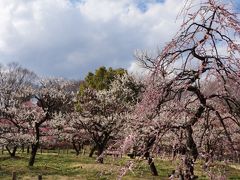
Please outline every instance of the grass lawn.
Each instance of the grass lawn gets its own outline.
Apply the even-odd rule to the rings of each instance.
[[[10,158],[5,151],[5,155],[0,155],[0,179],[10,180],[12,176],[12,172],[16,172],[19,179],[32,180],[36,179],[39,174],[43,174],[43,179],[54,180],[79,180],[83,179],[93,180],[97,179],[102,180],[113,179],[117,179],[121,169],[131,160],[127,157],[119,158],[107,157],[104,164],[97,164],[94,158],[90,158],[86,155],[84,156],[82,155],[78,157],[72,153],[66,154],[49,153],[37,154],[35,166],[31,168],[27,166],[28,162],[28,155],[24,154],[18,153],[16,158]],[[168,179],[168,176],[174,168],[176,163],[166,160],[155,159],[155,161],[159,174],[159,176],[155,178],[151,176],[148,166],[145,160],[135,160],[134,164],[133,169],[126,174],[123,179],[126,180],[141,180]],[[230,164],[229,166],[223,165],[220,162],[217,167],[214,169],[216,173],[226,172],[228,179],[236,180],[240,179],[240,164]],[[202,172],[201,168],[201,164],[202,163],[198,162],[196,167],[196,173],[201,180],[208,179],[206,175]]]

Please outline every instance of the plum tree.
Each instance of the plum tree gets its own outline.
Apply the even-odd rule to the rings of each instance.
[[[21,124],[19,120],[15,118],[16,116],[16,109],[12,109],[13,106],[18,107],[23,103],[29,100],[30,98],[29,94],[25,91],[30,88],[35,80],[37,76],[32,72],[25,68],[23,68],[19,65],[15,63],[11,63],[6,66],[3,66],[0,71],[1,80],[0,85],[1,86],[0,91],[1,107],[0,114],[0,119],[1,127],[0,131],[2,143],[1,144],[6,146],[6,148],[11,156],[14,157],[18,146],[23,145],[25,141],[21,140],[21,136],[17,136],[21,131]]]
[[[180,175],[188,179],[194,179],[193,166],[193,162],[199,157],[199,147],[195,137],[197,132],[195,128],[200,123],[204,124],[204,128],[199,131],[204,136],[208,137],[206,131],[213,131],[220,129],[224,132],[224,136],[229,143],[228,146],[233,152],[237,152],[233,137],[239,127],[239,119],[236,115],[236,109],[240,108],[236,96],[236,92],[232,92],[233,84],[239,90],[239,73],[239,53],[240,47],[238,43],[240,25],[237,15],[229,10],[229,7],[216,0],[203,0],[198,6],[194,6],[192,2],[188,1],[189,5],[183,11],[185,17],[181,28],[177,34],[162,50],[155,59],[143,54],[139,56],[139,60],[146,68],[150,69],[151,74],[148,80],[148,86],[144,94],[142,102],[138,106],[138,114],[142,114],[139,118],[145,119],[146,123],[156,121],[159,127],[158,131],[179,132],[183,131],[182,136],[178,135],[179,142],[185,146],[184,159],[183,163],[186,171],[180,170]],[[214,82],[217,84],[213,87],[209,86]],[[190,7],[195,7],[195,9],[189,8]]]
[[[79,124],[79,128],[83,128],[89,135],[97,151],[98,159],[99,163],[103,163],[102,155],[108,144],[112,140],[117,139],[123,129],[126,124],[128,117],[129,113],[132,112],[133,108],[137,101],[138,95],[141,89],[141,84],[128,74],[124,74],[124,75],[116,77],[114,81],[110,85],[108,89],[98,90],[88,88],[84,90],[84,93],[80,96],[78,96],[78,102],[80,105],[79,113],[80,115],[75,124]]]

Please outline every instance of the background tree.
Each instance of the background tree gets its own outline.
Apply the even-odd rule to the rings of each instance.
[[[119,75],[123,75],[127,71],[121,68],[116,69],[112,69],[111,67],[107,69],[103,66],[104,67],[99,67],[99,68],[95,70],[95,74],[91,72],[90,71],[86,77],[85,76],[85,81],[81,83],[80,88],[80,94],[83,90],[84,92],[84,89],[89,88],[93,89],[98,90],[108,89],[111,83],[115,78],[115,77]]]
[[[31,155],[29,161],[29,166],[33,166],[35,159],[36,154],[40,144],[41,137],[47,133],[42,131],[47,128],[49,132],[53,129],[48,128],[49,123],[54,119],[61,120],[60,116],[63,116],[67,113],[74,111],[74,105],[73,100],[74,94],[72,90],[71,82],[61,79],[44,79],[39,82],[34,84],[36,85],[27,86],[27,83],[23,84],[15,89],[12,88],[16,86],[18,82],[14,81],[12,85],[11,83],[12,81],[6,83],[8,88],[9,85],[14,92],[8,92],[6,88],[3,92],[8,94],[11,99],[6,99],[6,101],[1,101],[2,105],[1,114],[2,118],[10,122],[7,133],[4,134],[8,135],[8,139],[12,144],[14,141],[14,147],[20,143],[27,143],[31,145]],[[11,72],[11,78],[13,75]]]
[[[21,121],[16,118],[16,109],[13,109],[13,107],[19,108],[25,102],[30,100],[30,97],[26,90],[33,86],[37,76],[32,72],[27,69],[23,68],[19,65],[15,63],[11,63],[4,67],[3,66],[0,73],[1,75],[0,87],[1,85],[0,94],[1,103],[0,118],[1,126],[5,128],[0,131],[5,131],[2,134],[2,139],[4,139],[4,144],[10,155],[14,157],[18,146],[24,146],[24,140],[20,138],[22,137],[18,134],[22,132],[21,125]]]
[[[34,131],[33,135],[35,140],[32,144],[31,147],[32,147],[31,156],[29,162],[29,166],[33,166],[35,159],[36,154],[39,147],[41,134],[41,128],[55,118],[56,118],[60,120],[62,119],[60,117],[64,114],[74,111],[74,107],[73,100],[74,94],[71,89],[71,82],[61,79],[45,79],[41,81],[41,85],[35,89],[32,96],[36,101],[37,108],[41,108],[40,109],[42,115],[41,118],[36,118],[38,119],[33,118],[31,122],[32,122],[32,127],[34,128],[33,133]]]
[[[90,145],[92,144],[91,139],[86,131],[79,122],[79,117],[77,112],[66,113],[65,115],[58,118],[53,119],[50,123],[50,126],[52,130],[51,136],[54,136],[58,142],[61,142],[67,145],[72,145],[72,146],[75,151],[77,156],[78,156],[83,149],[85,145]]]
[[[92,91],[108,90],[110,87],[110,85],[115,78],[124,74],[128,72],[127,71],[121,68],[116,69],[112,69],[111,67],[107,69],[106,67],[102,66],[95,70],[95,73],[89,72],[84,81],[81,82],[79,89],[78,98],[80,99],[83,97],[89,96],[88,95],[89,90]],[[90,156],[91,158],[93,154],[96,149],[97,148],[93,145],[90,151],[89,157]],[[82,110],[81,107],[80,101],[78,101],[76,105],[77,110],[80,111]]]
[[[132,111],[133,105],[137,103],[138,94],[141,89],[141,85],[132,77],[127,74],[123,74],[125,75],[115,77],[115,80],[110,84],[108,89],[98,90],[93,89],[89,88],[84,90],[83,95],[78,96],[78,102],[81,108],[79,111],[80,115],[77,122],[81,128],[85,129],[89,135],[97,151],[98,160],[101,164],[103,161],[102,155],[104,150],[107,148],[108,144],[111,140],[117,139],[125,124],[128,118],[128,114]]]

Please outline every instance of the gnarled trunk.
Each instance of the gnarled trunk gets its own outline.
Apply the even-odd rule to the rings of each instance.
[[[90,150],[89,157],[92,157],[97,148],[95,144],[93,147],[92,145],[92,148]]]
[[[36,135],[35,133],[36,137],[36,142],[32,144],[31,149],[32,147],[31,154],[29,161],[29,166],[33,166],[35,161],[35,158],[37,153],[38,147],[39,149],[40,134],[39,124],[36,124],[35,127]]]
[[[75,151],[77,156],[79,155],[82,148],[82,146],[78,141],[77,143],[74,141],[72,141],[73,147]]]
[[[32,144],[31,156],[30,157],[29,162],[29,166],[33,166],[35,161],[35,159],[39,145],[39,142],[35,143],[37,144]]]
[[[184,168],[179,169],[179,178],[185,180],[193,180],[197,178],[198,177],[194,175],[194,163],[196,160],[198,156],[198,152],[196,144],[194,141],[193,136],[192,137],[193,131],[191,125],[190,125],[188,126],[187,126],[185,130],[186,130],[186,149],[187,147],[186,153],[183,153],[184,159],[182,162],[182,167]]]
[[[30,146],[28,144],[27,149],[27,154],[31,153],[30,152]]]
[[[8,152],[11,157],[15,157],[16,155],[17,147],[15,144],[12,149],[12,152],[11,149],[9,146],[6,146],[6,148]]]
[[[24,153],[25,149],[24,144],[22,144],[21,147],[22,153]]]
[[[147,159],[149,167],[150,167],[150,170],[153,176],[158,176],[158,173],[156,167],[152,158],[150,155],[150,150],[154,143],[156,139],[156,136],[154,135],[150,136],[149,136],[146,142],[146,147],[145,147],[146,149],[144,155],[145,158]]]
[[[153,157],[148,157],[148,163],[150,167],[151,172],[153,176],[158,176],[158,173],[156,167],[152,158]]]
[[[187,134],[187,139],[186,143],[187,147],[190,151],[190,153],[194,159],[195,162],[198,156],[198,152],[197,148],[196,143],[195,143],[192,135],[193,131],[191,126],[189,126],[186,128]]]
[[[98,147],[97,145],[97,154],[98,158],[97,156],[97,162],[101,164],[103,164],[103,156],[104,146],[99,145]]]

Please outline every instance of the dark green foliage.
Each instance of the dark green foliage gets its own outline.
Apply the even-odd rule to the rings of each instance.
[[[127,71],[121,68],[116,69],[112,69],[111,67],[107,69],[103,66],[104,67],[101,67],[96,70],[95,69],[95,74],[91,72],[89,72],[85,79],[85,80],[80,86],[80,94],[85,90],[83,89],[90,88],[98,90],[108,89],[111,83],[115,78],[116,76],[120,75],[120,76],[127,72]]]
[[[106,67],[102,66],[95,70],[95,74],[91,72],[89,72],[84,81],[80,84],[78,96],[78,101],[76,105],[76,109],[79,111],[81,111],[81,105],[80,98],[84,96],[86,92],[85,90],[88,89],[93,89],[99,91],[97,90],[109,89],[110,85],[114,79],[118,76],[122,76],[123,74],[127,73],[127,70],[122,69],[124,68],[112,69],[111,67],[107,69]]]

